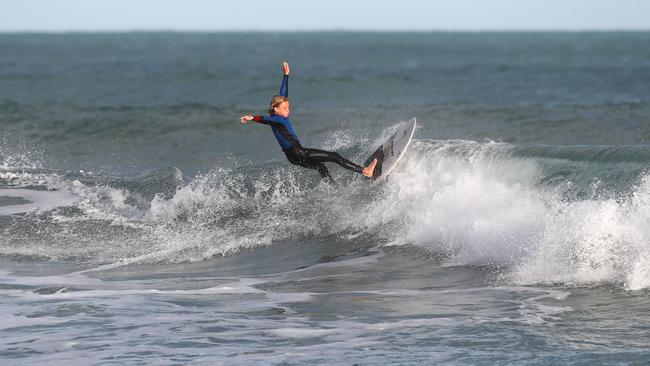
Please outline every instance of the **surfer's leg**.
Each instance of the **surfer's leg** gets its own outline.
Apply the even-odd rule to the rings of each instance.
[[[360,166],[355,164],[348,160],[344,158],[338,153],[323,150],[306,148],[306,151],[308,160],[317,163],[332,162],[337,164],[344,168],[358,173],[362,173],[364,168]]]
[[[309,160],[309,161],[320,162],[320,163],[327,162],[332,162],[336,163],[344,168],[348,169],[361,174],[367,177],[372,177],[374,172],[375,167],[377,163],[377,159],[374,159],[368,166],[364,167],[357,165],[348,160],[344,158],[339,154],[335,152],[328,151],[316,149],[304,149]]]
[[[326,166],[321,163],[319,163],[314,165],[315,167],[318,171],[321,177],[321,179],[326,181],[331,184],[335,184],[335,182],[331,175],[330,175],[328,170]]]
[[[322,163],[317,162],[310,160],[305,150],[306,149],[302,149],[294,148],[290,150],[284,152],[287,158],[292,164],[301,166],[310,169],[314,169],[318,171],[320,175],[322,180],[326,180],[329,184],[335,184],[334,180],[331,176],[326,166]]]

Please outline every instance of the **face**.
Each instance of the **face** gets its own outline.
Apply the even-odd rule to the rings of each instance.
[[[290,106],[288,101],[286,101],[281,103],[281,104],[274,108],[275,113],[280,116],[285,118],[289,118],[288,117],[290,113]]]

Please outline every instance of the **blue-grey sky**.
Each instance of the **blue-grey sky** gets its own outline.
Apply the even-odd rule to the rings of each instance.
[[[115,31],[138,30],[213,31],[233,30],[266,31],[318,30],[579,30],[650,30],[650,1],[646,0],[397,0],[332,0],[324,1],[294,0],[275,1],[263,0],[212,1],[207,0],[0,0],[0,31]]]

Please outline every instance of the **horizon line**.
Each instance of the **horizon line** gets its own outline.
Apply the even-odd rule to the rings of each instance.
[[[596,33],[603,32],[650,32],[650,28],[530,28],[487,28],[483,29],[459,28],[454,28],[410,29],[406,28],[400,29],[349,28],[295,29],[275,30],[271,31],[252,29],[184,29],[164,28],[148,29],[144,28],[140,29],[136,28],[128,29],[73,29],[51,30],[28,29],[6,30],[0,29],[0,34],[50,34],[91,33],[95,34],[100,33],[266,33],[270,34],[277,33],[586,33],[591,32]]]

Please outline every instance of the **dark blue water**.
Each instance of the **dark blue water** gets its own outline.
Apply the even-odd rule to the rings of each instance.
[[[77,363],[81,364],[259,364],[641,364],[648,360],[647,288],[650,284],[650,33],[234,33],[0,34],[0,213],[0,359],[9,364]],[[267,126],[238,124],[241,114],[261,114],[280,84],[282,60],[291,62],[290,91],[293,124],[305,146],[329,149],[360,163],[402,122],[416,116],[419,125],[409,151],[390,178],[376,185],[353,183],[350,172],[331,166],[338,188],[319,183],[317,172],[289,165]]]

